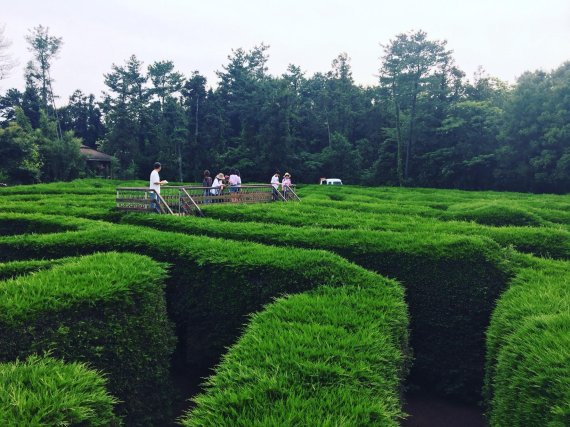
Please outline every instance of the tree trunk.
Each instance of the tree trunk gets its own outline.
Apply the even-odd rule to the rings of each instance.
[[[414,83],[414,89],[412,101],[410,121],[410,128],[408,142],[406,148],[406,154],[404,174],[404,178],[408,180],[409,174],[409,165],[411,153],[412,148],[414,140],[413,141],[414,135],[414,128],[416,112],[417,97],[418,91],[418,79]]]
[[[403,176],[402,141],[401,129],[400,112],[400,107],[397,99],[395,85],[395,79],[392,84],[392,94],[394,101],[395,110],[396,116],[396,127],[397,149],[397,173],[399,185],[403,187]]]
[[[197,145],[198,139],[198,121],[199,103],[199,96],[197,96],[196,101],[196,105],[195,124],[195,133],[194,138],[195,136],[195,142]]]

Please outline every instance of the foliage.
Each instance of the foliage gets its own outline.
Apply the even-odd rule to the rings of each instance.
[[[0,238],[0,259],[29,261],[0,264],[0,275],[22,281],[57,269],[37,259],[56,259],[107,250],[145,254],[172,265],[165,289],[169,317],[177,323],[178,355],[187,370],[213,362],[243,333],[227,353],[186,423],[221,424],[283,423],[316,419],[333,422],[326,414],[363,424],[396,423],[401,416],[398,392],[408,361],[406,304],[410,310],[411,341],[416,361],[407,384],[433,388],[459,398],[478,400],[486,350],[485,393],[491,425],[539,425],[567,423],[567,348],[568,262],[536,258],[513,250],[566,259],[570,258],[569,196],[421,189],[307,186],[298,189],[304,201],[297,204],[286,203],[209,205],[205,210],[208,218],[124,214],[113,210],[114,186],[124,185],[117,181],[80,180],[76,182],[1,188],[0,225],[12,235]],[[405,288],[406,306],[402,298],[402,287],[363,268],[398,279]],[[243,331],[246,316],[256,312],[247,328]],[[123,223],[86,220],[81,216]],[[356,336],[361,347],[350,341]]]
[[[507,425],[514,426],[543,425],[557,427],[567,426],[570,421],[570,408],[568,404],[570,397],[570,379],[567,374],[568,366],[570,362],[570,315],[568,311],[555,315],[533,316],[526,320],[509,338],[507,342],[501,349],[497,363],[497,372],[494,378],[495,390],[490,418],[492,425]]]
[[[315,425],[324,425],[341,421],[347,425],[397,426],[402,416],[398,396],[401,377],[405,369],[401,346],[406,341],[401,334],[406,334],[406,317],[400,302],[402,297],[400,287],[386,280],[383,284],[355,288],[348,286],[338,288],[322,287],[303,294],[279,298],[260,313],[253,315],[244,334],[225,356],[213,376],[208,379],[206,391],[193,399],[197,406],[187,414],[182,422],[184,426]]]
[[[135,224],[144,224],[155,228],[200,235],[205,234],[240,240],[332,251],[365,268],[399,280],[406,286],[408,303],[413,313],[411,343],[417,354],[412,375],[421,384],[444,394],[453,394],[466,400],[476,399],[481,385],[485,351],[483,337],[495,300],[503,289],[508,275],[508,268],[499,249],[486,239],[448,235],[431,235],[427,233],[411,233],[373,232],[366,230],[329,230],[312,227],[291,227],[266,223],[241,222],[239,228],[232,223],[199,219],[192,221],[184,218],[129,215],[123,221]],[[440,375],[442,370],[446,372],[445,376]]]
[[[498,303],[491,320],[491,324],[487,332],[487,360],[484,395],[489,409],[491,421],[496,425],[508,424],[513,426],[536,425],[546,425],[561,426],[567,423],[569,414],[567,406],[570,377],[566,372],[570,356],[568,351],[570,296],[568,285],[570,274],[570,263],[528,258],[521,258],[522,267]]]
[[[0,282],[1,305],[0,316],[0,361],[5,362],[48,351],[55,357],[73,361],[84,361],[109,375],[109,391],[123,402],[118,405],[118,412],[141,425],[159,422],[167,414],[166,405],[171,396],[168,378],[169,360],[174,344],[171,326],[167,318],[163,292],[161,284],[165,277],[164,267],[147,258],[129,254],[106,253],[71,260],[27,276],[22,276]]]
[[[27,184],[39,182],[41,163],[36,137],[31,131],[30,123],[23,114],[22,109],[16,109],[16,116],[18,120],[10,123],[5,129],[0,128],[0,176],[10,182],[16,183]]]
[[[86,364],[78,362],[65,363],[50,357],[33,355],[24,360],[0,364],[0,422],[3,426],[12,427],[27,425],[51,425],[116,426],[121,425],[120,419],[113,414],[113,406],[119,402],[106,391],[107,380],[102,373],[90,369]]]
[[[30,138],[43,163],[42,181],[75,179],[80,162],[72,155],[73,170],[55,173],[50,164],[67,165],[70,144],[66,139],[81,138],[81,142],[117,158],[114,175],[127,179],[146,179],[155,160],[164,163],[163,175],[171,181],[200,181],[204,169],[226,172],[238,167],[245,182],[267,182],[276,169],[289,171],[296,182],[316,183],[321,176],[342,178],[345,183],[372,185],[395,185],[565,193],[570,191],[569,113],[569,62],[552,71],[526,71],[513,86],[485,74],[481,67],[470,81],[456,65],[445,40],[432,40],[421,30],[398,34],[384,45],[378,85],[364,88],[353,80],[349,54],[343,52],[333,59],[329,70],[308,76],[299,65],[291,64],[281,77],[268,74],[269,45],[261,44],[250,49],[234,48],[211,84],[197,69],[185,77],[170,60],[157,60],[146,67],[134,54],[121,65],[112,64],[109,72],[103,76],[107,91],[100,100],[77,89],[62,108],[54,108],[49,70],[62,45],[62,39],[50,35],[47,27],[37,26],[27,37],[34,59],[26,65],[24,92],[11,87],[0,99],[0,124],[3,129],[16,120],[14,109],[21,108],[34,130],[42,127],[42,113],[57,131],[59,141],[51,136],[46,145],[39,139]],[[36,160],[26,164],[26,155],[0,159],[0,178],[12,184],[36,182]],[[5,145],[14,146],[18,134],[4,134]],[[14,170],[30,171],[21,176]]]
[[[4,280],[28,274],[50,268],[63,262],[62,260],[28,260],[24,261],[16,261],[5,263],[0,263],[0,280]]]

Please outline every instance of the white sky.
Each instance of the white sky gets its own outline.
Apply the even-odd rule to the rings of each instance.
[[[133,53],[147,66],[156,61],[173,60],[177,70],[188,76],[194,69],[207,76],[209,85],[216,85],[215,70],[221,70],[233,48],[249,49],[263,42],[270,45],[269,73],[281,75],[290,63],[300,66],[308,75],[329,70],[331,62],[341,51],[350,55],[354,79],[361,84],[376,84],[382,50],[381,46],[400,33],[423,29],[431,40],[447,40],[458,66],[471,77],[480,64],[491,75],[512,82],[524,71],[542,69],[549,71],[570,59],[570,0],[402,0],[398,1],[372,0],[102,0],[3,0],[0,9],[0,25],[5,24],[5,37],[13,42],[9,52],[19,63],[10,78],[0,81],[0,93],[11,87],[24,89],[23,68],[31,56],[25,41],[28,30],[39,25],[48,26],[52,36],[64,37],[59,57],[53,64],[51,74],[54,80],[54,92],[61,97],[58,104],[64,104],[75,89],[98,96],[105,89],[103,74],[110,72],[112,64],[122,65]]]

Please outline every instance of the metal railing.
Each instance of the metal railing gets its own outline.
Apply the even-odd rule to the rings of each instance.
[[[282,191],[276,189],[270,184],[256,184],[252,185],[242,185],[238,187],[224,186],[223,188],[215,187],[183,186],[162,186],[160,194],[146,187],[117,187],[116,205],[117,209],[129,211],[152,212],[183,215],[192,214],[203,215],[200,206],[212,203],[258,203],[276,201],[301,201],[291,186]]]
[[[148,188],[134,187],[120,187],[116,189],[116,207],[119,209],[129,211],[152,211],[164,214],[172,214],[174,213],[164,198],[154,190]]]

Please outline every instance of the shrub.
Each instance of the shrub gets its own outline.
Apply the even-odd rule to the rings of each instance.
[[[491,426],[511,426],[515,427],[532,426],[562,427],[570,425],[570,312],[553,315],[530,317],[512,334],[499,353],[494,381],[495,385],[495,393],[490,414]]]
[[[29,260],[25,261],[17,261],[6,263],[0,263],[0,280],[4,280],[18,276],[24,275],[51,268],[56,265],[61,264],[65,260]]]
[[[505,425],[505,419],[510,421],[506,424],[515,426],[532,425],[564,425],[559,422],[561,414],[568,418],[568,411],[561,402],[567,402],[570,379],[568,336],[570,305],[570,289],[567,284],[570,273],[570,262],[544,260],[520,256],[518,262],[523,265],[498,303],[492,317],[490,326],[487,332],[487,354],[484,395],[488,410],[495,425]],[[532,419],[541,421],[537,423],[527,422]]]
[[[73,425],[90,426],[113,426],[120,425],[120,419],[113,414],[113,407],[118,401],[105,390],[107,382],[101,373],[88,368],[85,364],[76,362],[67,363],[48,357],[40,357],[33,355],[26,360],[0,364],[0,424],[7,427],[48,425],[53,426]]]
[[[301,228],[254,223],[232,223],[202,219],[144,215],[127,215],[123,221],[159,228],[197,234],[206,234],[238,240],[252,240],[269,244],[326,249],[338,254],[361,266],[389,277],[395,278],[406,286],[407,300],[413,315],[411,321],[411,342],[417,356],[412,372],[418,381],[440,392],[468,400],[478,400],[482,384],[485,349],[484,336],[492,309],[509,276],[509,267],[504,255],[495,243],[483,238],[421,233],[414,234],[372,232],[365,230],[334,230],[305,227]]]
[[[138,424],[144,424],[149,421],[157,422],[169,396],[168,369],[174,342],[171,326],[167,318],[162,284],[166,275],[164,267],[148,258],[130,254],[105,253],[73,260],[35,274],[0,282],[0,361],[5,362],[50,350],[54,357],[75,361],[85,361],[109,375],[109,391],[125,403],[118,405],[119,412]]]
[[[544,221],[538,216],[521,207],[511,203],[483,202],[477,202],[458,204],[445,212],[445,215],[454,219],[474,221],[480,224],[495,226],[539,226],[544,224]]]
[[[0,235],[13,235],[33,233],[55,233],[79,229],[78,224],[83,222],[79,219],[75,220],[74,219],[52,218],[48,216],[32,216],[24,214],[10,213],[0,213]]]
[[[334,288],[322,287],[306,293],[279,299],[254,316],[244,334],[225,356],[213,376],[208,379],[206,391],[194,399],[196,406],[183,420],[184,426],[317,425],[364,425],[397,426],[403,416],[399,403],[400,383],[405,367],[405,359],[401,346],[404,337],[391,335],[386,331],[405,331],[407,322],[405,310],[401,304],[401,289],[394,283],[386,280],[376,285],[357,288],[350,286]]]

